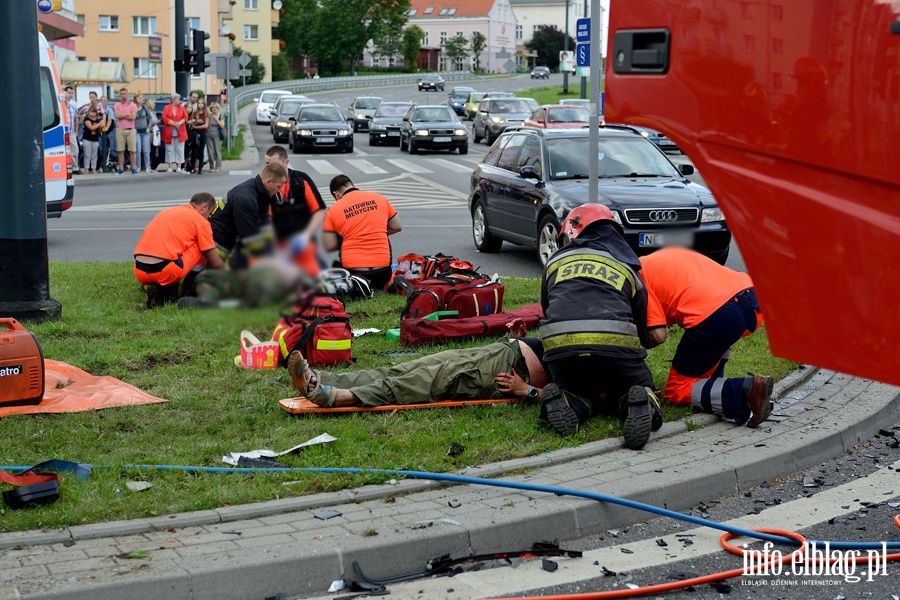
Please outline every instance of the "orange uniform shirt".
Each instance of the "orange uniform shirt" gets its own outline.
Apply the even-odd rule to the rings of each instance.
[[[211,226],[208,220],[189,204],[164,209],[156,215],[144,231],[133,253],[165,259],[173,260],[181,256],[192,246],[197,246],[201,253],[215,248]]]
[[[721,265],[697,252],[684,248],[671,247],[662,249],[640,259],[642,266],[641,272],[648,290],[648,327],[679,325],[685,329],[699,324],[741,291],[754,285],[748,274],[735,271]]]
[[[391,252],[387,234],[387,222],[397,214],[387,199],[376,193],[354,190],[343,194],[341,199],[327,209],[322,231],[335,233],[342,239],[340,251],[341,262],[344,268],[373,268],[389,266],[391,262]]]

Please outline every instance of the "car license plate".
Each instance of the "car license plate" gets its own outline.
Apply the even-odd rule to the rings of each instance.
[[[439,143],[448,143],[452,141],[450,137],[434,137],[432,142]]]
[[[675,145],[674,141],[673,141],[669,139],[660,139],[659,141],[659,145],[673,146]]]
[[[320,137],[316,139],[316,143],[321,144],[331,144],[335,143],[335,138],[333,137]]]
[[[391,131],[387,132],[388,137],[389,136],[399,136],[400,134],[399,132],[395,131]]]
[[[671,232],[647,233],[639,233],[639,247],[646,248],[658,248],[670,246],[680,246],[689,247],[693,246],[693,232],[687,231],[669,231]]]

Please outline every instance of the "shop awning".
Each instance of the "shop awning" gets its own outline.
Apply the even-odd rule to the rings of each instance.
[[[77,61],[67,61],[61,66],[60,79],[63,84],[70,83],[127,83],[124,63],[118,62],[99,62]]]

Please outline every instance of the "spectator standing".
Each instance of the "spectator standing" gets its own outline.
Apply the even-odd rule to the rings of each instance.
[[[80,120],[78,114],[78,108],[74,97],[75,93],[74,88],[69,85],[64,88],[67,98],[66,105],[69,128],[69,147],[72,158],[73,170],[74,173],[80,173],[79,160],[79,148],[78,143],[80,131]]]
[[[100,96],[100,102],[101,110],[105,117],[105,121],[104,126],[101,131],[101,139],[99,161],[100,171],[104,172],[107,168],[109,161],[116,159],[117,155],[116,135],[115,134],[117,124],[113,106],[108,103],[108,99],[104,96]]]
[[[190,121],[192,131],[191,135],[194,147],[193,156],[193,173],[198,175],[202,173],[202,169],[204,162],[204,153],[207,143],[207,134],[210,123],[210,114],[204,99],[198,99],[196,108],[192,113]]]
[[[541,302],[545,317],[541,324],[541,337],[551,378],[555,383],[544,388],[544,411],[552,426],[563,435],[575,433],[579,424],[595,413],[608,413],[625,419],[623,425],[625,444],[632,449],[643,449],[652,431],[662,427],[662,414],[652,389],[653,379],[646,363],[647,329],[647,292],[640,274],[641,263],[628,244],[608,208],[601,204],[585,204],[570,211],[561,227],[561,234],[568,242],[548,258],[545,266],[541,286]]]
[[[99,150],[101,131],[104,120],[105,119],[98,114],[99,106],[92,105],[88,109],[83,121],[84,170],[88,173],[96,173]]]
[[[137,148],[135,121],[139,107],[133,102],[129,101],[127,89],[122,87],[119,91],[120,101],[114,105],[114,114],[117,121],[116,132],[116,143],[118,150],[118,169],[116,173],[122,175],[125,167],[125,156],[126,150],[132,167],[132,174],[137,175],[138,171],[135,155]]]
[[[399,215],[386,198],[376,193],[359,191],[347,175],[337,175],[330,181],[330,191],[336,202],[326,212],[323,226],[322,245],[327,252],[340,251],[340,265],[354,275],[366,278],[375,288],[385,289],[392,279],[390,236],[403,230]]]
[[[172,94],[170,104],[163,109],[162,118],[163,127],[161,139],[165,147],[166,161],[169,166],[166,172],[186,172],[179,167],[184,161],[184,146],[187,135],[186,125],[188,118],[185,109],[181,104],[180,94]]]
[[[222,142],[224,138],[225,126],[224,120],[220,113],[221,108],[218,103],[214,103],[209,106],[210,116],[209,127],[207,131],[207,140],[206,145],[207,151],[207,155],[211,173],[220,173],[222,165]]]
[[[142,165],[148,174],[152,171],[150,158],[151,144],[151,129],[156,120],[156,117],[152,107],[148,107],[144,101],[143,94],[137,93],[134,97],[134,103],[137,107],[137,114],[134,122],[136,134],[136,159],[132,166],[140,173]],[[152,102],[147,99],[147,103]]]
[[[191,173],[193,163],[194,149],[194,144],[192,132],[192,126],[193,114],[197,107],[199,97],[198,92],[192,91],[187,102],[184,107],[186,111],[188,120],[186,125],[187,129],[187,136],[185,140],[185,150],[184,155],[185,159],[184,170]]]
[[[278,193],[288,180],[287,170],[282,164],[272,163],[266,165],[259,175],[236,186],[228,192],[222,202],[224,206],[215,212],[210,220],[217,249],[222,257],[233,257],[232,268],[243,268],[254,261],[256,257],[271,253],[273,249],[273,234],[269,215],[272,198]]]
[[[280,249],[289,249],[296,264],[313,278],[321,272],[315,237],[325,218],[326,206],[313,181],[306,173],[290,168],[287,151],[281,146],[271,146],[266,152],[264,159],[266,164],[278,162],[288,169],[289,179],[280,192],[271,208],[272,219],[277,243]]]
[[[148,295],[148,308],[153,308],[160,301],[177,295],[177,285],[199,264],[205,262],[210,268],[224,268],[224,263],[216,252],[209,217],[216,208],[216,200],[210,193],[201,192],[194,195],[189,204],[168,208],[158,213],[148,225],[137,244],[134,253],[134,275],[143,286]]]

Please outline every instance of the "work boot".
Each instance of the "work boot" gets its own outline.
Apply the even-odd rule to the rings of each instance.
[[[771,396],[773,392],[774,384],[774,377],[768,376],[754,375],[752,379],[752,386],[745,401],[745,408],[748,408],[753,413],[745,425],[750,428],[755,428],[769,417],[772,409]]]
[[[577,431],[579,423],[579,418],[576,412],[568,403],[565,393],[559,389],[557,385],[551,383],[543,388],[543,402],[541,410],[542,413],[558,433],[564,436],[572,435]]]
[[[159,296],[161,287],[157,284],[144,284],[143,289],[147,295],[146,309],[153,309],[161,305],[161,302]]]
[[[663,417],[659,400],[656,394],[649,388],[645,388],[648,394],[650,401],[652,414],[651,421],[651,431],[657,431],[663,426]]]
[[[646,446],[652,427],[652,413],[650,395],[643,386],[635,385],[630,388],[627,397],[627,414],[623,426],[625,445],[631,449],[638,450]]]
[[[287,368],[292,380],[293,387],[299,391],[305,396],[308,390],[308,381],[307,372],[309,368],[308,363],[299,350],[294,350],[289,356],[287,362]]]

